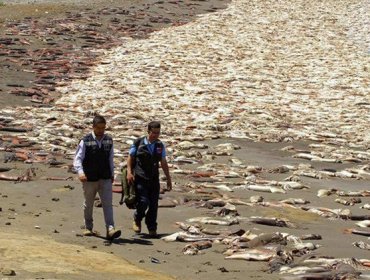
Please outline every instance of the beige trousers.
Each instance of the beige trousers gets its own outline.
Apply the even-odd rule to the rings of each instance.
[[[93,210],[95,198],[97,193],[98,193],[101,201],[104,215],[105,223],[107,229],[114,227],[113,211],[112,202],[112,179],[100,179],[99,181],[93,182],[83,182],[84,205],[83,203],[85,225],[86,229],[93,230]]]

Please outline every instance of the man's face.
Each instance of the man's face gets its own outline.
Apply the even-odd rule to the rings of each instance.
[[[99,123],[93,126],[93,128],[94,134],[98,137],[100,137],[104,135],[105,129],[106,128],[106,124],[102,123]]]
[[[149,137],[149,141],[152,142],[158,139],[160,134],[160,128],[152,128],[152,129],[148,131]]]

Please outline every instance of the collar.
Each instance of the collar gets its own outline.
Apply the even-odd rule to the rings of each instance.
[[[146,137],[148,136],[145,136],[143,142],[145,145],[157,143],[155,142],[158,142],[158,139],[152,142],[149,142],[148,138]]]
[[[92,133],[91,133],[94,139],[94,140],[99,141],[96,136],[93,130]],[[105,135],[104,133],[102,137],[100,140],[100,141],[104,139]]]

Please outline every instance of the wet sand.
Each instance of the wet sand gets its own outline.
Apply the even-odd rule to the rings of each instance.
[[[222,252],[228,247],[221,244],[215,245],[200,255],[194,256],[183,255],[182,250],[186,244],[182,242],[166,242],[156,239],[148,239],[145,234],[136,236],[131,229],[132,210],[119,205],[120,194],[114,194],[114,206],[116,225],[123,230],[123,236],[108,247],[104,239],[92,237],[88,238],[79,236],[82,223],[82,194],[79,182],[75,179],[71,181],[48,181],[41,179],[45,175],[67,177],[71,174],[60,168],[48,168],[43,165],[35,165],[37,176],[31,182],[11,183],[0,181],[1,197],[2,236],[12,239],[20,237],[42,239],[39,249],[43,254],[43,259],[32,258],[32,249],[16,251],[12,242],[2,243],[1,248],[6,248],[13,253],[17,252],[19,259],[11,258],[12,254],[2,256],[2,265],[15,270],[17,274],[16,279],[33,279],[37,277],[44,277],[52,279],[101,279],[102,275],[99,266],[87,268],[88,264],[79,264],[79,272],[69,271],[74,265],[73,257],[66,257],[62,264],[57,266],[58,272],[52,264],[39,271],[32,270],[21,261],[24,257],[35,266],[47,259],[50,264],[58,261],[53,251],[53,246],[82,246],[77,249],[93,256],[101,252],[122,258],[143,269],[172,276],[178,279],[236,279],[245,279],[245,276],[264,279],[277,279],[279,275],[263,272],[268,266],[263,262],[248,262],[240,260],[225,260]],[[236,206],[241,217],[260,216],[270,216],[286,218],[298,226],[294,229],[272,227],[243,222],[238,225],[233,225],[231,229],[239,229],[250,230],[256,233],[281,231],[297,235],[312,233],[319,234],[324,238],[314,243],[324,245],[314,253],[336,257],[345,257],[368,258],[368,252],[351,246],[352,242],[365,239],[365,237],[343,234],[344,228],[354,228],[354,221],[329,220],[307,212],[267,207]],[[251,195],[262,195],[266,201],[277,201],[289,197],[304,198],[310,201],[310,205],[340,208],[345,208],[335,203],[333,197],[319,198],[315,195],[320,188],[332,188],[356,190],[368,189],[368,181],[350,179],[346,180],[340,179],[320,180],[307,178],[302,181],[311,189],[291,191],[287,194],[272,194],[241,190],[225,194],[248,202]],[[291,158],[290,153],[280,151],[284,144],[263,144],[237,140],[231,142],[241,145],[242,149],[238,151],[238,157],[247,165],[258,165],[267,169],[286,164],[306,163],[306,161]],[[206,215],[217,209],[196,208],[189,203],[172,208],[159,208],[159,234],[163,236],[179,231],[175,222],[184,222],[189,218],[202,215]],[[174,174],[174,192],[166,193],[165,197],[179,198],[184,195],[180,187],[193,179]],[[104,234],[103,216],[101,208],[94,208],[96,229]],[[290,174],[279,174],[263,173],[261,178],[280,180]],[[338,168],[339,164],[315,164],[315,168]],[[4,164],[20,170],[25,168],[24,164],[18,163]],[[357,206],[347,206],[354,214],[362,212]],[[114,270],[107,268],[110,279],[117,279]],[[207,142],[211,146],[224,142],[225,139]],[[217,160],[225,163],[230,157],[225,156]],[[58,249],[68,256],[69,250]],[[198,166],[186,165],[183,167],[192,169]],[[94,276],[90,275],[89,269],[94,270]],[[152,258],[158,259],[160,263],[153,262]],[[363,202],[369,202],[369,198],[363,198]],[[49,249],[44,252],[44,246]],[[296,147],[306,145],[302,143]],[[209,228],[221,228],[215,226]]]
[[[146,278],[159,279],[242,279],[248,278],[265,279],[278,279],[280,275],[263,272],[268,266],[263,262],[249,262],[238,260],[225,260],[222,252],[226,249],[226,245],[218,244],[196,256],[187,256],[181,252],[186,243],[178,242],[167,243],[158,239],[150,239],[145,235],[134,235],[131,229],[132,210],[118,204],[120,195],[114,194],[114,205],[116,226],[124,231],[122,237],[111,244],[98,237],[81,237],[82,215],[82,193],[80,184],[68,170],[71,160],[67,160],[58,168],[43,164],[27,164],[17,161],[2,163],[1,166],[12,168],[9,174],[20,175],[29,167],[35,168],[36,176],[29,182],[16,183],[0,181],[0,215],[1,226],[0,244],[1,266],[15,271],[17,275],[11,279],[130,279],[142,279],[144,274]],[[310,233],[322,234],[323,239],[316,242],[324,246],[314,252],[320,255],[344,257],[368,258],[368,251],[353,247],[351,243],[360,240],[366,241],[365,237],[343,234],[344,228],[354,228],[354,221],[330,220],[306,212],[259,206],[236,206],[241,217],[260,216],[271,216],[287,218],[298,226],[294,229],[271,227],[245,222],[232,226],[233,229],[251,230],[256,233],[281,231],[299,235]],[[329,169],[342,170],[356,165],[349,163],[318,163],[292,158],[292,153],[280,149],[292,144],[296,149],[306,149],[309,142],[279,143],[274,144],[233,139],[219,139],[206,142],[211,148],[221,143],[230,142],[240,145],[242,150],[234,151],[234,155],[246,165],[262,166],[264,170],[259,176],[271,180],[281,180],[289,176],[291,172],[283,174],[270,173],[265,170],[287,164],[311,163],[316,170]],[[334,208],[350,208],[354,214],[366,213],[357,204],[353,206],[345,206],[335,203],[333,196],[322,198],[316,196],[317,190],[323,188],[332,188],[354,190],[369,189],[369,180],[344,179],[334,178],[318,180],[304,177],[301,181],[311,189],[305,190],[293,190],[286,194],[257,193],[252,191],[242,190],[223,194],[248,201],[251,195],[262,195],[266,201],[276,201],[289,197],[304,198],[310,201],[310,205]],[[5,14],[10,17],[5,22],[24,21],[26,16],[34,17],[41,21],[50,24],[48,17],[65,19],[66,12],[74,12],[77,6],[73,1],[66,1],[57,6],[43,0],[42,4],[25,5],[15,11],[13,6],[0,7],[1,20]],[[5,72],[6,82],[1,85],[0,106],[17,106],[30,103],[29,97],[9,95],[7,92],[12,89],[7,84],[16,82],[27,88],[29,81],[35,79],[34,73],[25,72],[20,69],[32,69],[31,66],[16,68],[15,62],[7,61],[2,55],[0,62],[2,66],[8,65]],[[159,208],[159,232],[162,237],[179,230],[174,222],[183,222],[189,218],[208,214],[215,209],[197,208],[190,203],[170,208]],[[212,7],[221,7],[224,3],[212,1],[193,1],[203,6],[187,11],[174,9],[171,3],[161,3],[162,6],[175,12],[170,20],[184,23],[191,20],[196,14],[206,12]],[[183,175],[173,174],[174,192],[166,193],[164,197],[178,199],[184,196],[183,186],[195,179]],[[87,11],[84,5],[78,7],[79,13],[95,14],[107,7],[105,2],[94,1]],[[104,234],[102,208],[94,208],[96,229]],[[43,40],[37,41],[32,34],[31,39],[35,44],[22,46],[29,49],[55,48]],[[123,8],[135,11],[144,8],[146,1],[134,1]],[[83,54],[81,47],[86,41],[75,39],[76,50],[74,54],[79,57]],[[47,176],[73,177],[73,180],[57,181],[44,180]],[[231,156],[218,156],[215,161],[226,164]],[[125,260],[138,268],[132,268],[132,277],[127,275],[127,265]],[[163,28],[172,23],[153,23],[152,29]],[[200,164],[186,164],[180,166],[185,169],[196,169]],[[146,22],[147,18],[135,19],[135,24],[140,27]],[[110,14],[104,16],[103,22],[109,22],[116,15]],[[97,45],[89,47],[87,56],[93,54]],[[100,35],[108,30],[107,26],[103,26],[98,31]],[[132,32],[142,38],[147,31],[138,33],[136,29]],[[48,97],[59,98],[53,91],[48,91]],[[111,44],[120,43],[112,33]],[[81,33],[67,35],[70,39],[81,35]],[[370,202],[369,197],[364,197],[361,204]],[[118,1],[111,1],[112,5],[121,7]],[[15,247],[15,243],[20,246],[25,245],[24,250]],[[58,35],[52,38],[58,45]],[[81,71],[81,75],[88,73],[88,69]],[[5,158],[6,152],[1,152],[0,156]],[[164,13],[150,10],[158,15]],[[7,37],[17,37],[13,35],[3,35]],[[48,103],[51,107],[53,102]]]

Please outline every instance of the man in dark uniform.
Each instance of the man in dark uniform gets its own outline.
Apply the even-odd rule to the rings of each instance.
[[[157,224],[158,202],[160,189],[159,174],[159,161],[167,180],[167,189],[169,192],[172,188],[172,184],[166,157],[166,152],[165,145],[159,140],[160,130],[160,123],[156,121],[153,121],[148,124],[148,136],[137,138],[130,149],[127,164],[127,179],[129,183],[134,183],[136,187],[136,195],[137,199],[136,208],[134,215],[133,230],[137,233],[141,233],[141,221],[145,216],[145,222],[151,237],[157,237]]]
[[[98,192],[102,203],[103,210],[107,234],[107,239],[111,239],[118,238],[121,234],[121,230],[116,230],[114,226],[112,202],[112,183],[114,178],[113,149],[113,140],[109,135],[105,134],[106,122],[105,118],[101,116],[95,116],[93,120],[93,131],[82,138],[78,146],[74,160],[74,167],[78,173],[79,179],[82,183],[85,202],[83,206],[84,210],[85,230],[83,235],[88,236],[96,235],[93,231],[93,208],[96,195]]]

